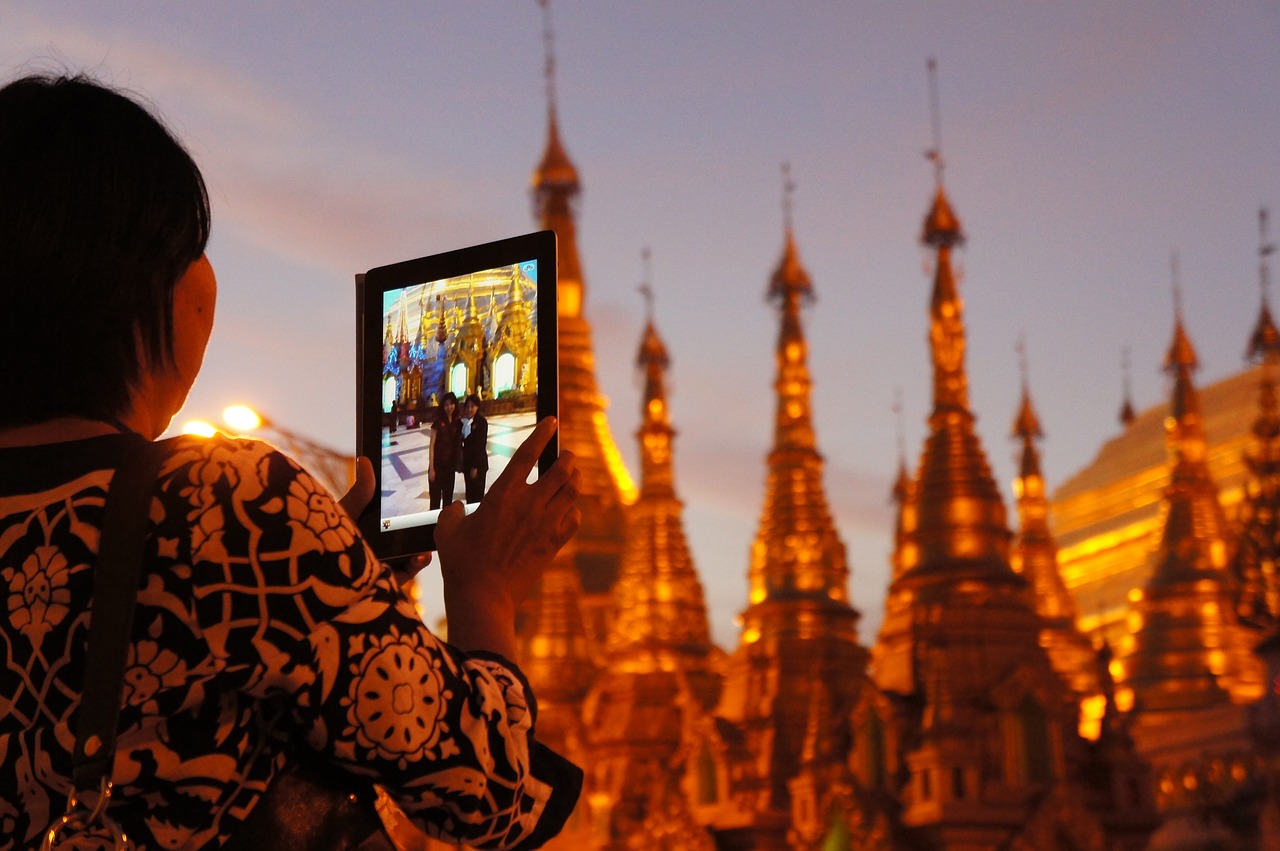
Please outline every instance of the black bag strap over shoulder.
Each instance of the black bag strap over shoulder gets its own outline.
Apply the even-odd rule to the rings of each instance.
[[[77,734],[72,756],[72,786],[64,813],[46,829],[41,851],[52,851],[66,834],[89,830],[100,823],[110,831],[116,849],[134,848],[125,833],[105,812],[111,796],[116,734],[124,674],[138,594],[150,505],[159,470],[169,450],[168,442],[154,443],[129,433],[110,484],[104,506],[98,556],[94,568],[94,590],[89,616],[89,632],[84,683],[78,710]],[[81,801],[83,794],[97,790],[97,801]]]
[[[128,441],[110,485],[104,511],[99,552],[94,571],[94,590],[91,608],[85,679],[82,694],[73,759],[73,786],[82,793],[99,788],[111,775],[124,673],[140,581],[150,504],[159,470],[170,449],[167,442],[153,443],[139,437]]]

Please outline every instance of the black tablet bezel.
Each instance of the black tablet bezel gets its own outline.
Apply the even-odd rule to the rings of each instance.
[[[358,519],[358,525],[380,560],[395,561],[434,550],[434,523],[384,531],[381,520],[382,480],[382,427],[381,392],[369,388],[381,388],[383,362],[383,292],[395,290],[534,260],[538,263],[536,312],[538,349],[536,419],[558,415],[557,259],[555,233],[545,230],[374,268],[356,278],[357,300],[357,452],[372,461],[375,475],[375,496]],[[556,434],[541,455],[538,466],[540,474],[545,472],[557,459],[559,440]]]

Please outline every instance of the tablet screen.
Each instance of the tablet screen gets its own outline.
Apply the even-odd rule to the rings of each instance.
[[[363,365],[361,451],[373,460],[378,486],[372,506],[360,522],[381,557],[390,559],[432,549],[432,530],[442,508],[457,500],[474,512],[514,452],[541,417],[555,413],[554,239],[545,232],[371,270],[364,276]],[[549,294],[552,306],[550,318],[545,307]]]

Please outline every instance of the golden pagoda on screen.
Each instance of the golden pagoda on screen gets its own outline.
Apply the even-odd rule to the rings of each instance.
[[[534,408],[537,368],[536,284],[518,263],[483,272],[414,286],[401,291],[398,299],[386,310],[383,349],[383,410],[416,411],[435,406],[447,391],[462,399],[473,393],[486,400],[495,400],[504,413]]]

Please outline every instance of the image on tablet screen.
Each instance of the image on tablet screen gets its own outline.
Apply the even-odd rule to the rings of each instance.
[[[538,361],[537,306],[538,263],[530,260],[461,276],[384,291],[382,372],[379,403],[381,408],[381,484],[379,524],[383,532],[434,523],[442,506],[466,499],[468,512],[473,510],[536,422]]]

